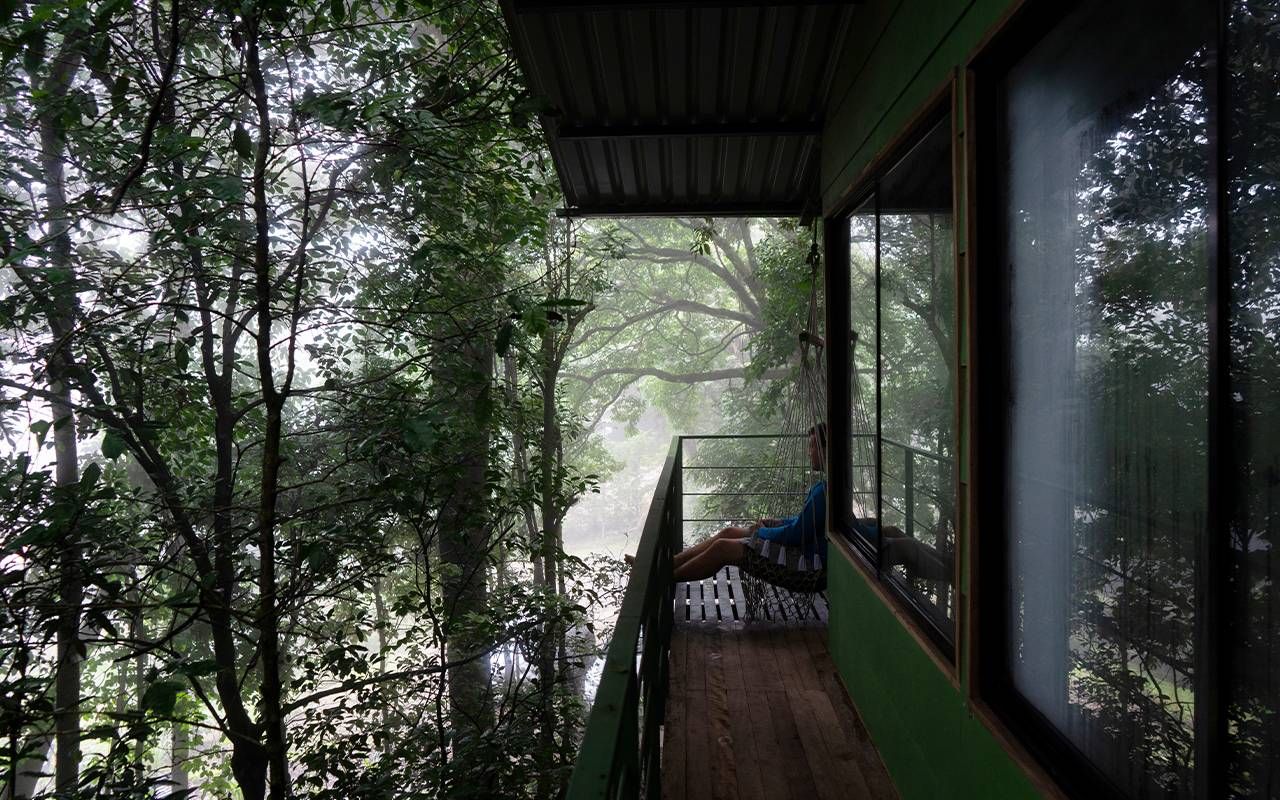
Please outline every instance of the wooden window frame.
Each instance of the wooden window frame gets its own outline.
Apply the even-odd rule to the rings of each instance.
[[[953,472],[952,489],[956,510],[953,568],[954,607],[950,638],[918,605],[916,600],[884,572],[877,547],[874,553],[852,529],[842,510],[851,507],[848,484],[850,426],[847,411],[851,406],[848,376],[849,336],[829,334],[826,357],[828,394],[829,526],[836,551],[848,559],[922,647],[956,689],[960,689],[959,658],[965,594],[961,591],[963,522],[960,518],[959,451]],[[878,198],[879,182],[942,118],[951,118],[952,218],[958,220],[959,164],[957,83],[953,74],[944,81],[868,164],[824,220],[826,331],[850,331],[848,223],[854,212],[873,196]],[[877,346],[876,473],[881,473],[880,391],[881,383],[879,351],[879,255],[877,251],[876,275],[877,293]],[[956,245],[958,228],[953,228],[951,239],[954,280],[958,291],[961,265]],[[953,429],[959,442],[959,385],[953,400]],[[952,326],[958,333],[959,293]],[[957,334],[954,343],[958,357],[960,342]],[[879,229],[879,210],[876,206],[877,238]]]
[[[1069,742],[1039,711],[1013,690],[1007,679],[1007,532],[1003,530],[1003,409],[986,398],[999,397],[1002,371],[996,368],[983,375],[982,364],[1006,361],[1004,317],[991,291],[1000,281],[991,257],[999,258],[1003,217],[999,203],[997,86],[1010,67],[1031,50],[1075,7],[1046,0],[1018,0],[969,58],[965,66],[966,252],[962,258],[968,319],[968,434],[969,594],[962,610],[970,706],[1041,788],[1055,795],[1107,798],[1128,797]],[[1207,210],[1209,268],[1208,319],[1208,531],[1200,537],[1195,666],[1197,709],[1194,725],[1194,794],[1198,797],[1226,796],[1227,788],[1227,684],[1231,677],[1226,665],[1230,617],[1226,597],[1230,515],[1223,483],[1232,463],[1230,420],[1221,411],[1230,386],[1228,324],[1231,311],[1226,226],[1229,199],[1225,190],[1229,115],[1219,113],[1230,101],[1224,60],[1229,0],[1217,0],[1217,66],[1207,122],[1211,149]]]

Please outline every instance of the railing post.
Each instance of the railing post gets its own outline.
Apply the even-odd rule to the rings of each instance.
[[[670,488],[672,495],[669,501],[672,512],[672,524],[670,534],[670,538],[673,555],[683,550],[683,524],[684,512],[683,471],[683,436],[678,441],[675,454],[675,463]]]
[[[905,532],[908,537],[914,536],[914,451],[909,447],[904,447],[904,498]]]
[[[661,784],[655,765],[660,765],[659,734],[666,699],[667,659],[673,617],[672,546],[678,541],[682,511],[673,507],[673,500],[679,499],[679,442],[674,440],[646,518],[636,557],[630,573],[612,639],[607,648],[602,673],[567,790],[568,800],[593,800],[604,797],[637,797],[644,779]],[[643,694],[645,712],[641,716],[638,707]]]

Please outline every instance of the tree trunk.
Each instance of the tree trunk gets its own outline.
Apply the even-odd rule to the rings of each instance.
[[[186,797],[186,792],[191,788],[186,763],[189,756],[189,735],[188,726],[181,722],[174,722],[171,727],[171,755],[169,777],[169,789],[171,796]]]
[[[548,328],[542,336],[542,440],[540,444],[540,511],[543,525],[541,555],[545,591],[559,593],[560,540],[562,521],[559,506],[560,473],[557,455],[560,451],[560,431],[556,405],[556,394],[559,366],[554,329]],[[554,700],[558,679],[556,658],[560,627],[552,617],[545,626],[539,648],[538,672],[541,689],[540,767],[538,781],[538,796],[548,796],[556,756],[555,735],[558,728]]]
[[[80,67],[81,57],[65,44],[50,64],[50,73],[42,89],[46,94],[39,124],[47,233],[50,248],[49,305],[48,322],[52,341],[47,362],[55,456],[55,484],[68,492],[79,482],[78,447],[72,393],[67,379],[68,369],[73,362],[70,339],[75,323],[75,281],[69,216],[65,191],[66,134],[61,105]],[[60,793],[72,794],[78,789],[80,760],[81,608],[83,597],[82,554],[78,529],[65,530],[60,543],[59,594],[54,709],[55,747],[55,790]]]
[[[509,355],[504,358],[504,373],[509,405],[514,409],[515,418],[512,425],[513,477],[517,486],[526,487],[530,486],[530,478],[528,464],[528,442],[525,436],[523,416],[520,405],[517,364],[514,356]],[[537,513],[532,501],[521,502],[521,511],[529,541],[535,541],[540,529],[537,518]],[[535,585],[542,585],[544,578],[541,559],[536,557],[533,560]]]
[[[257,621],[262,682],[261,699],[264,756],[268,762],[271,800],[283,800],[288,794],[288,757],[283,715],[283,696],[277,592],[275,538],[283,424],[283,410],[289,388],[287,377],[282,388],[276,389],[271,353],[273,321],[271,304],[273,289],[270,248],[270,220],[266,197],[267,168],[272,136],[265,79],[259,59],[259,31],[257,18],[252,18],[247,25],[246,68],[252,88],[259,132],[251,187],[255,230],[253,266],[256,295],[256,352],[266,419],[262,451],[258,519],[259,572],[258,576],[259,610]]]
[[[147,658],[146,651],[140,649],[133,658],[133,692],[137,709],[141,714],[144,710],[142,701],[145,693]],[[141,602],[141,592],[135,588],[132,594],[133,605],[130,623],[130,637],[135,644],[144,641],[146,633]],[[133,765],[136,779],[140,785],[144,776],[145,740],[141,738],[134,744]],[[135,569],[134,583],[136,588],[138,581],[137,570]],[[127,667],[122,663],[122,671]]]
[[[455,740],[474,737],[491,727],[493,720],[489,658],[475,655],[489,645],[458,626],[471,614],[485,614],[488,602],[487,570],[490,532],[486,495],[490,421],[487,412],[494,357],[493,344],[486,336],[471,334],[438,353],[442,389],[452,395],[458,414],[453,438],[445,455],[454,467],[453,482],[439,513],[438,536],[441,560],[448,565],[442,581],[447,613],[446,657],[450,662],[471,659],[448,669],[450,721]]]
[[[386,630],[390,624],[390,617],[383,595],[381,579],[373,582],[372,590],[375,610],[377,648],[378,673],[383,673],[387,672],[387,659],[389,648]],[[384,736],[382,747],[382,754],[384,758],[391,758],[393,744],[389,736],[385,735],[389,728],[389,722],[390,716],[388,707],[384,706],[378,709],[379,729],[383,732]]]
[[[28,800],[34,795],[40,777],[45,771],[53,744],[54,736],[52,730],[45,730],[33,734],[28,744],[24,746],[22,751],[33,754],[26,758],[17,760],[17,764],[11,764],[10,773],[4,791],[0,793],[0,800]]]

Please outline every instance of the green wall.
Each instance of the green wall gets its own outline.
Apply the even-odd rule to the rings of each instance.
[[[829,577],[831,653],[844,681],[903,798],[1014,798],[1039,796],[1023,769],[1014,762],[983,723],[970,713],[964,696],[872,589],[859,571],[833,548]],[[871,0],[857,8],[833,86],[823,138],[822,183],[824,207],[829,214],[848,194],[861,173],[954,74],[962,82],[965,62],[1015,0]],[[968,352],[959,352],[961,404],[960,420],[967,420]],[[968,430],[959,425],[960,482],[967,487]],[[957,250],[962,259],[965,252],[963,206],[956,211]],[[967,548],[962,548],[961,594],[967,597],[969,581]],[[962,492],[958,523],[967,532],[968,512]],[[966,343],[965,304],[960,302],[960,342]],[[959,188],[963,193],[964,153],[960,152]],[[961,650],[958,663],[967,664],[966,654]],[[959,677],[963,686],[969,678],[962,671]]]
[[[987,33],[1013,4],[1013,0],[871,0],[857,7],[832,86],[822,144],[822,190],[825,210],[830,210],[849,189],[859,173],[928,100],[969,57]]]
[[[851,563],[833,550],[829,566],[830,650],[846,686],[903,799],[920,798],[1031,798],[1039,796],[1023,771],[1000,746],[981,721],[971,715],[964,698],[873,591]]]

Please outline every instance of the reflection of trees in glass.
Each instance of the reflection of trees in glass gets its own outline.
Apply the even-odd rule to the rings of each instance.
[[[905,532],[947,559],[954,550],[954,340],[955,312],[951,213],[919,211],[882,214],[880,246],[881,289],[882,431],[886,441],[882,451],[883,522],[903,528]],[[948,582],[924,581],[900,564],[892,572],[921,601],[943,619],[952,618],[954,589]]]
[[[1131,114],[1102,114],[1075,186],[1074,373],[1069,407],[1072,516],[1068,623],[1070,671],[1067,677],[1068,727],[1112,776],[1139,792],[1156,788],[1178,795],[1189,793],[1194,702],[1193,667],[1196,540],[1205,527],[1207,339],[1206,296],[1206,110],[1202,59],[1196,56]]]
[[[947,564],[954,549],[954,331],[955,321],[953,231],[951,213],[935,207],[950,203],[949,165],[932,163],[940,155],[949,159],[949,126],[942,122],[886,178],[880,204],[894,207],[880,212],[878,241],[874,197],[850,217],[850,320],[857,339],[850,372],[865,409],[854,408],[852,455],[853,513],[862,518],[876,515],[878,491],[883,525],[895,526],[924,546],[920,551],[939,564]],[[887,560],[886,565],[899,584],[930,610],[943,628],[954,613],[954,589],[948,581],[923,580],[906,565]],[[877,488],[874,441],[877,388],[877,322],[880,366],[881,477]],[[879,320],[877,316],[876,272],[878,247],[880,272]]]
[[[852,513],[860,517],[874,517],[876,485],[874,436],[875,432],[876,378],[875,362],[876,286],[875,271],[876,225],[873,197],[849,219],[850,322],[853,333],[850,394],[854,404],[850,430],[853,437],[850,449],[852,457],[851,484]]]
[[[953,457],[954,317],[955,306],[951,214],[936,213],[885,214],[881,220],[881,294],[883,378],[883,435],[943,456]]]
[[[1229,121],[1228,228],[1231,292],[1230,342],[1232,453],[1235,468],[1226,482],[1233,514],[1231,525],[1233,599],[1231,635],[1234,649],[1228,724],[1232,733],[1230,775],[1234,796],[1269,797],[1280,793],[1280,646],[1280,592],[1274,587],[1280,568],[1274,546],[1280,531],[1280,226],[1280,202],[1280,98],[1276,76],[1280,69],[1280,4],[1272,0],[1235,0],[1230,18],[1230,50],[1226,59],[1230,106],[1223,111]]]

